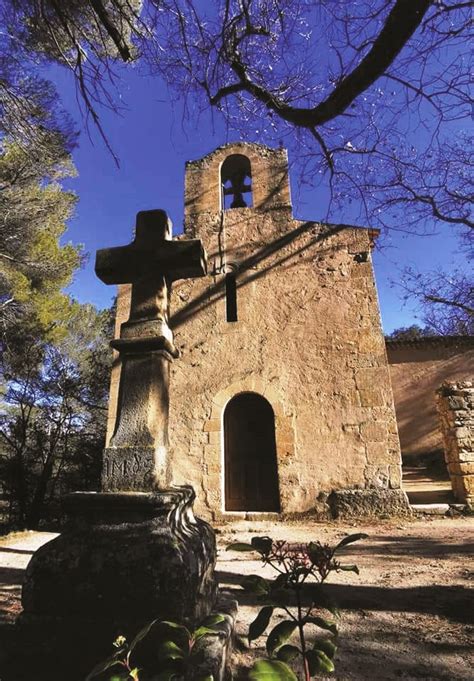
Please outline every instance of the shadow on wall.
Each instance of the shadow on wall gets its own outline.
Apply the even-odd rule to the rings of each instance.
[[[289,268],[300,264],[302,255],[315,244],[322,243],[346,229],[353,230],[358,228],[344,224],[331,225],[327,224],[321,225],[313,221],[300,223],[297,227],[259,248],[250,256],[240,261],[238,266],[233,272],[236,277],[237,288],[242,288],[263,277],[274,268],[284,265]],[[225,298],[226,292],[226,282],[224,278],[208,285],[202,293],[191,300],[178,311],[170,316],[169,325],[174,332],[183,324],[217,301]],[[313,237],[297,247],[293,246],[292,250],[271,262],[265,262],[283,249],[291,245],[299,238],[311,233]],[[327,255],[336,250],[336,246],[329,246],[323,250],[318,251],[320,255]],[[112,370],[121,365],[118,353],[113,360]],[[210,263],[214,257],[218,257],[218,253],[211,253],[207,255]],[[246,215],[248,209],[241,209]],[[244,215],[241,222],[245,222]],[[186,234],[185,239],[190,235]]]
[[[345,225],[331,225],[321,233],[317,222],[305,222],[296,228],[262,247],[250,256],[240,262],[235,272],[238,276],[237,283],[238,288],[244,287],[266,275],[269,271],[284,264],[288,265],[292,259],[296,260],[298,256],[316,244],[350,227]],[[171,315],[170,322],[170,327],[174,330],[207,307],[225,296],[225,280],[223,279],[210,286],[201,294],[193,299],[177,312]],[[284,255],[270,264],[264,262],[269,258],[291,244],[299,237],[312,231],[317,232],[314,237],[299,247]],[[249,273],[247,272],[263,264],[261,269]],[[210,253],[209,260],[214,256]]]
[[[405,463],[412,462],[422,455],[428,455],[434,452],[443,452],[443,444],[435,402],[435,392],[443,381],[462,378],[471,373],[474,365],[474,339],[450,347],[448,338],[435,341],[427,339],[423,342],[400,344],[400,347],[391,347],[391,342],[386,343],[402,454]]]

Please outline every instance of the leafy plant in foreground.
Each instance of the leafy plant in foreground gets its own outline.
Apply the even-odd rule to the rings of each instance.
[[[143,628],[129,644],[124,636],[119,636],[112,645],[117,649],[109,658],[95,666],[84,681],[89,681],[100,676],[109,669],[116,668],[115,672],[109,677],[108,681],[145,681],[141,674],[142,670],[132,662],[132,657],[138,644],[150,635],[151,630],[155,628],[157,634],[156,645],[156,655],[157,669],[153,669],[152,674],[145,677],[151,681],[170,681],[175,678],[182,677],[188,668],[192,668],[195,654],[198,649],[200,640],[206,635],[219,635],[219,629],[215,627],[226,619],[220,613],[206,618],[201,625],[192,631],[183,625],[174,622],[154,620]],[[213,676],[202,676],[198,681],[213,681]]]
[[[289,663],[301,667],[306,681],[320,673],[334,672],[334,659],[338,629],[336,622],[322,616],[321,611],[328,611],[337,616],[336,611],[324,594],[322,586],[330,573],[344,571],[359,573],[357,566],[340,563],[335,556],[338,551],[349,544],[364,538],[366,534],[359,533],[347,536],[334,547],[318,542],[296,545],[292,545],[285,541],[275,541],[268,537],[254,537],[250,543],[234,543],[228,546],[227,550],[259,553],[264,565],[269,565],[279,574],[271,581],[257,575],[246,576],[242,582],[243,588],[256,595],[264,605],[249,627],[248,638],[249,644],[265,632],[276,609],[284,610],[288,618],[275,625],[268,635],[266,647],[269,658],[258,660],[249,672],[249,680],[254,681],[296,681],[297,677]],[[310,644],[306,632],[307,627],[316,627],[327,634],[324,638],[318,637]],[[299,637],[299,647],[288,643],[295,631]],[[311,577],[317,584],[305,584]]]

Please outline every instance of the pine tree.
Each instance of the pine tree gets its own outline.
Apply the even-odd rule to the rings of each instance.
[[[81,259],[80,248],[69,244],[61,245],[60,240],[66,230],[66,222],[72,215],[76,200],[75,194],[63,190],[58,181],[75,174],[74,168],[67,152],[63,147],[61,155],[41,156],[40,150],[3,141],[0,158],[0,334],[2,351],[28,337],[51,339],[62,334],[61,326],[72,314],[75,306],[61,290],[70,283],[73,274]]]

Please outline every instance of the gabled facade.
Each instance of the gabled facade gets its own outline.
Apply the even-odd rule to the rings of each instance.
[[[206,278],[177,282],[173,285],[170,322],[181,356],[172,366],[169,428],[171,460],[175,484],[192,484],[197,493],[196,512],[205,517],[218,518],[224,515],[270,512],[288,514],[308,512],[335,490],[356,490],[361,495],[376,490],[378,500],[401,494],[401,461],[394,406],[370,253],[376,234],[374,230],[295,219],[292,214],[286,150],[238,142],[224,146],[186,166],[184,238],[201,238],[208,254],[209,272]],[[125,286],[119,290],[118,322],[127,318],[129,290]],[[120,367],[115,367],[111,395],[111,423],[114,411],[114,392]]]

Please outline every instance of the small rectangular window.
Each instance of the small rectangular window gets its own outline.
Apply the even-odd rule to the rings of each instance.
[[[238,321],[237,314],[237,292],[236,279],[235,274],[231,273],[225,275],[226,304],[226,322],[234,322]]]

